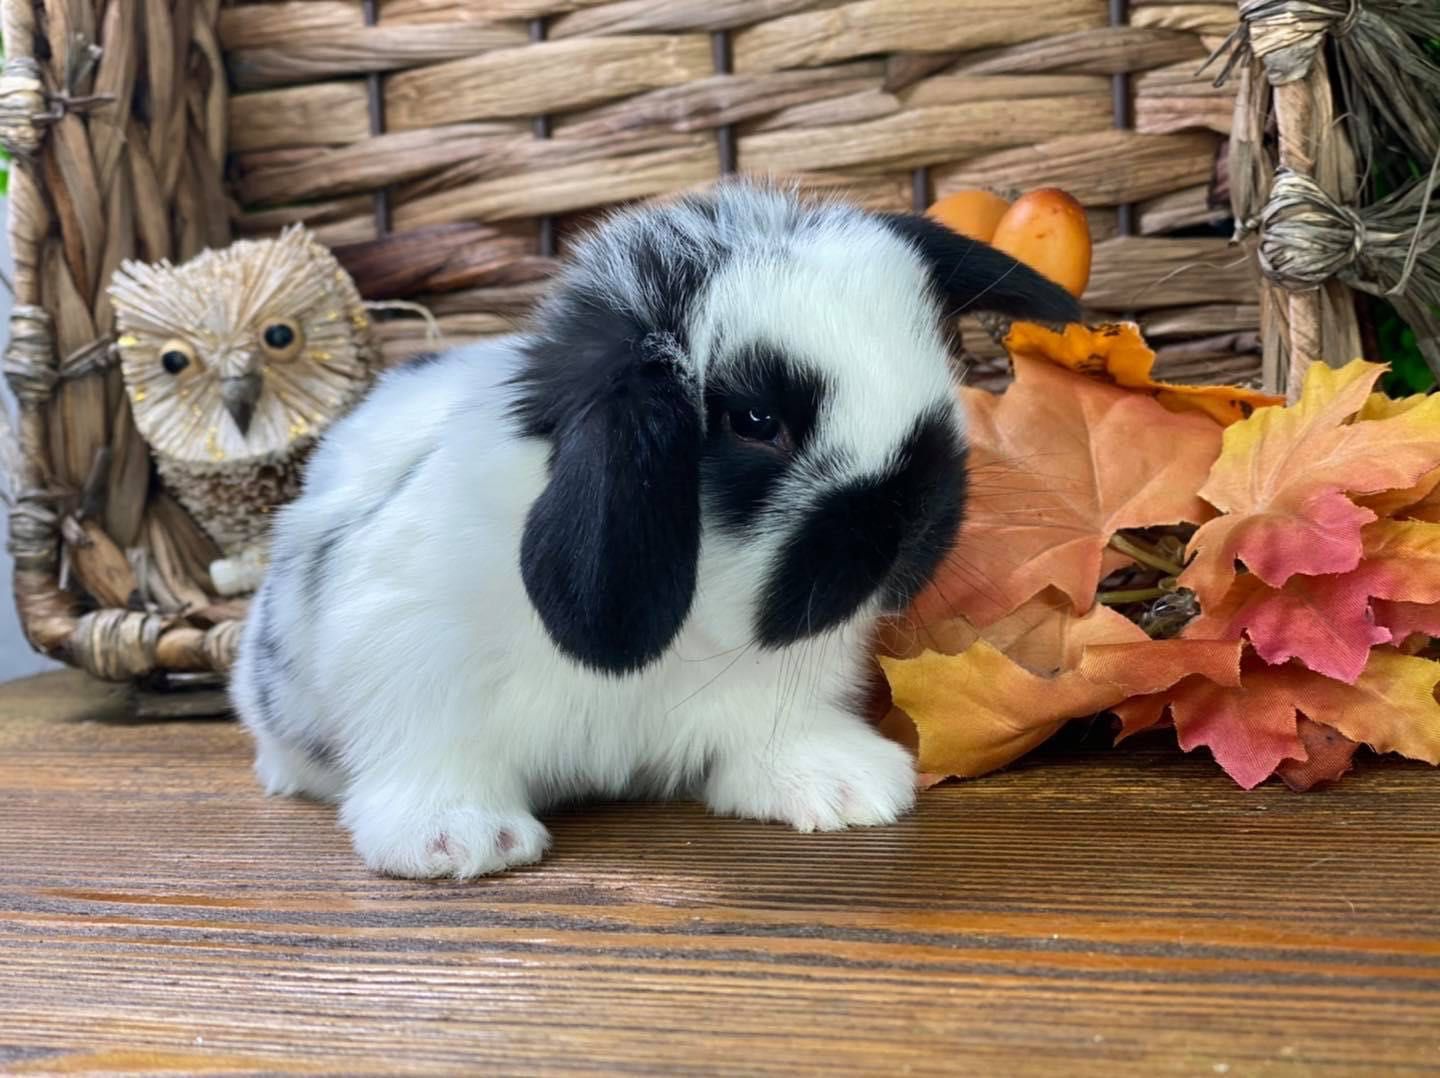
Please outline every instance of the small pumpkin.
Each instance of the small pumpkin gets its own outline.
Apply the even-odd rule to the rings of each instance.
[[[946,196],[932,204],[927,211],[927,216],[959,234],[981,242],[990,242],[998,224],[1010,209],[1010,203],[989,191],[981,189],[963,189]]]
[[[1084,209],[1072,196],[1060,189],[1051,187],[1033,190],[1018,198],[1000,220],[988,242],[1060,285],[1077,298],[1082,295],[1089,281],[1092,251],[1091,237]]]

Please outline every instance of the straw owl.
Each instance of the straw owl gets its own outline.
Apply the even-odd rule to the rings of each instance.
[[[116,309],[123,377],[138,431],[151,448],[164,482],[220,547],[226,558],[212,564],[211,575],[221,595],[253,591],[263,571],[270,512],[298,494],[302,462],[319,434],[361,396],[378,363],[367,314],[354,284],[330,253],[297,225],[276,239],[238,242],[225,249],[206,251],[181,266],[127,262],[119,268],[109,289]]]

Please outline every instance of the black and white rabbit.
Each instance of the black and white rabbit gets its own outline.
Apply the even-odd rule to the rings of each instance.
[[[257,771],[268,791],[336,800],[359,853],[374,870],[408,877],[475,876],[540,859],[550,840],[535,811],[580,796],[699,794],[714,812],[783,822],[803,831],[889,823],[912,807],[916,780],[908,753],[873,731],[859,713],[870,618],[906,604],[954,541],[965,501],[964,421],[954,390],[942,315],[967,307],[1057,323],[1076,319],[1076,304],[1063,290],[1006,256],[921,218],[807,204],[771,187],[734,183],[672,204],[617,215],[580,246],[525,335],[464,348],[390,372],[354,412],[331,428],[311,461],[301,497],[277,515],[269,573],[254,601],[233,678],[233,700],[258,743]]]

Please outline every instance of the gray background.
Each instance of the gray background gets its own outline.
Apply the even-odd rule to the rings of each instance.
[[[7,548],[0,557],[0,591],[4,591],[0,603],[0,680],[8,680],[41,671],[56,665],[33,652],[22,636],[15,607],[11,580],[13,563]],[[8,228],[0,227],[0,262],[7,279],[13,279],[13,268],[8,236]],[[5,327],[4,334],[8,343],[8,327],[13,299],[6,288],[0,287],[0,326]],[[15,401],[6,385],[0,393],[0,405],[6,408],[13,424],[15,413]],[[0,196],[0,222],[8,220],[8,202]],[[0,501],[0,512],[3,516],[4,534],[8,535],[8,508]]]

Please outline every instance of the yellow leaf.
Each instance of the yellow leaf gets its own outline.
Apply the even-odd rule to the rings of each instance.
[[[1315,675],[1297,678],[1289,688],[1297,708],[1306,715],[1338,730],[1352,740],[1365,743],[1378,752],[1396,752],[1413,759],[1440,765],[1440,705],[1434,694],[1440,679],[1440,663],[1386,648],[1374,649],[1364,672],[1353,686]]]
[[[1069,719],[1097,714],[1134,695],[1157,693],[1194,674],[1227,685],[1238,684],[1241,644],[1237,641],[1149,640],[1141,630],[1113,610],[1097,606],[1084,616],[1075,616],[1058,593],[1050,592],[982,631],[953,624],[932,636],[965,645],[960,653],[947,655],[926,649],[907,659],[882,654],[879,660],[888,681],[894,705],[880,729],[915,750],[926,783],[948,776],[973,777],[1003,766],[1047,740]],[[909,637],[905,643],[916,648],[920,637]]]
[[[921,771],[969,778],[1000,768],[1049,739],[1069,718],[1095,713],[1124,699],[1122,690],[1089,682],[1075,674],[1046,678],[1030,673],[982,639],[958,656],[943,656],[930,651],[909,660],[880,658],[897,707],[911,718],[918,733],[918,766]]]

